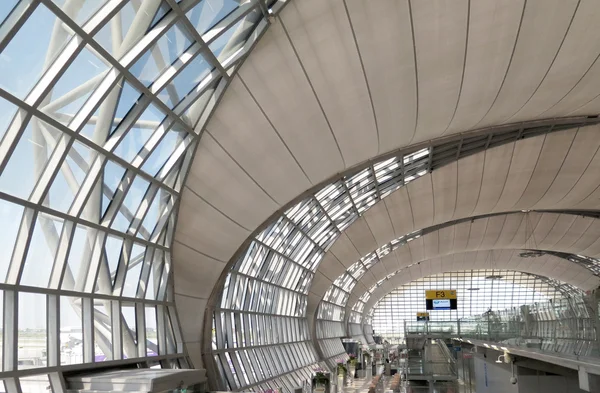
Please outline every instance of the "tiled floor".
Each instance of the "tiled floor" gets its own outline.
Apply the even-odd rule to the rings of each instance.
[[[405,381],[401,381],[400,393],[476,393],[473,391],[469,392],[461,381],[455,382],[439,382],[435,383],[431,386],[425,382],[420,383]],[[355,379],[340,390],[343,393],[367,393],[372,379],[370,370],[368,370],[366,378],[359,378]],[[380,389],[378,393],[391,393],[389,386],[392,378],[383,376],[383,389]],[[377,372],[382,372],[382,367],[379,371]]]

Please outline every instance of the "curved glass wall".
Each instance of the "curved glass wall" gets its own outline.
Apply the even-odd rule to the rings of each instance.
[[[171,245],[182,184],[204,124],[240,61],[267,25],[263,16],[275,1],[261,2],[238,0],[6,0],[0,2],[0,234],[0,321],[3,328],[1,370],[12,374],[4,382],[9,391],[40,391],[59,382],[57,370],[81,369],[100,362],[158,364],[164,367],[188,367],[171,293],[172,279]]]
[[[251,339],[240,336],[235,323],[228,323],[227,319],[244,321],[267,310],[284,320],[305,317],[308,303],[308,292],[315,272],[324,255],[342,232],[370,207],[397,189],[441,166],[489,148],[542,134],[568,129],[582,125],[573,119],[574,123],[522,125],[510,126],[498,130],[488,129],[479,134],[445,141],[430,147],[403,151],[369,163],[365,168],[352,169],[338,179],[318,189],[302,200],[293,204],[248,241],[247,246],[235,257],[220,294],[220,303],[215,305],[213,316],[212,347],[213,358],[223,378],[232,390],[252,389],[268,378],[260,369],[270,366],[252,361],[261,357],[254,352]],[[348,294],[367,268],[393,249],[421,235],[416,232],[394,241],[357,262],[348,273],[339,277],[326,294],[326,301],[319,304],[317,312],[316,339],[322,341],[320,348],[323,358],[330,364],[344,354],[339,337],[346,336],[344,324],[345,311],[341,304],[346,302]],[[371,293],[363,295],[350,316],[350,324],[362,324],[362,309]],[[312,347],[308,325],[302,325],[301,332],[292,339],[301,340]],[[318,358],[315,352],[314,356],[301,359],[299,364],[313,367]],[[240,379],[239,375],[252,375],[254,380],[245,377]],[[247,331],[252,322],[243,322]],[[246,354],[249,367],[243,365]],[[357,326],[349,326],[353,331],[358,332]],[[284,369],[279,376],[288,375]],[[235,341],[236,347],[228,344]]]
[[[410,322],[415,321],[417,312],[426,312],[425,305],[425,291],[433,289],[453,289],[457,291],[458,310],[437,310],[429,311],[431,321],[456,321],[463,318],[484,313],[490,310],[500,310],[557,299],[565,298],[565,293],[560,287],[560,283],[538,276],[514,271],[494,270],[467,270],[438,274],[425,277],[404,285],[391,292],[380,300],[372,309],[372,326],[376,335],[381,335],[391,342],[400,342],[404,336],[404,322]],[[581,294],[581,291],[575,290],[571,294]]]

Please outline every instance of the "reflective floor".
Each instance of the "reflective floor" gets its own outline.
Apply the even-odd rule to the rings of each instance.
[[[402,393],[474,393],[473,391],[469,392],[469,391],[460,380],[459,381],[445,382],[437,382],[430,384],[425,381],[402,381],[399,392]],[[372,376],[369,370],[365,378],[358,378],[349,383],[341,389],[337,392],[350,393],[367,393],[372,380]],[[382,393],[389,392],[389,386],[392,378],[384,376],[382,388],[378,389],[376,393]],[[383,366],[378,368],[378,373],[383,372]]]

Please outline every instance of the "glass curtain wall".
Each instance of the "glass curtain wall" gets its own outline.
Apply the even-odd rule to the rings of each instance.
[[[160,362],[163,367],[188,367],[171,293],[172,275],[171,245],[181,188],[204,124],[233,72],[266,25],[261,7],[276,3],[238,0],[4,0],[0,2],[0,228],[0,272],[1,370],[12,376],[2,381],[10,392],[60,389],[59,370],[87,368],[96,363]]]
[[[422,278],[400,287],[388,294],[377,303],[372,312],[372,326],[376,334],[382,336],[391,342],[400,342],[404,336],[404,321],[415,322],[417,312],[426,312],[425,297],[425,291],[435,289],[453,289],[457,291],[457,310],[429,310],[430,321],[456,321],[463,318],[484,313],[490,310],[499,310],[558,299],[565,298],[565,287],[542,277],[514,271],[492,270],[466,270],[437,274]],[[581,292],[574,288],[569,288],[572,294]]]

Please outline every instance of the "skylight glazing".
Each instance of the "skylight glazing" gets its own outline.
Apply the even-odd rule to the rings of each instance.
[[[382,198],[408,182],[428,172],[417,168],[426,168],[430,149],[422,149],[412,153],[385,160],[333,182],[290,208],[276,220],[254,237],[227,277],[223,289],[219,310],[213,314],[218,327],[213,333],[213,352],[215,360],[231,389],[246,389],[259,385],[261,372],[250,373],[257,376],[254,380],[245,377],[241,379],[242,365],[227,360],[233,353],[245,349],[246,353],[255,352],[251,339],[235,339],[236,346],[229,346],[239,331],[223,317],[231,312],[241,321],[254,319],[258,315],[275,315],[284,323],[291,323],[297,318],[305,317],[310,285],[315,272],[325,253],[342,232],[364,212]],[[305,340],[300,344],[312,347],[311,357],[301,358],[298,367],[316,364],[318,357],[314,351],[307,325],[302,324],[299,334],[289,338],[293,342]],[[334,303],[326,303],[319,309],[319,319],[343,321],[345,309]],[[345,302],[350,291],[356,281],[350,274],[344,282],[338,282],[329,296],[337,296],[336,302]],[[339,337],[342,326],[322,327],[320,338]],[[338,339],[323,344],[331,351],[325,357],[342,355]],[[405,163],[410,172],[409,178],[405,178]],[[391,246],[381,252],[381,256],[391,250]],[[287,338],[276,342],[287,343]],[[282,374],[290,372],[286,369]]]
[[[429,311],[431,321],[455,321],[459,319],[483,313],[489,310],[501,310],[522,305],[564,298],[565,294],[551,282],[542,277],[514,271],[492,270],[467,270],[437,274],[422,278],[402,286],[386,295],[372,309],[372,326],[376,334],[395,341],[404,336],[404,321],[416,321],[416,312],[425,312],[425,291],[431,289],[453,289],[457,290],[458,310],[445,310]],[[495,276],[500,278],[494,279],[487,278]]]
[[[260,6],[282,7],[283,1],[256,2],[248,0],[8,0],[0,2],[0,223],[0,289],[2,329],[5,333],[2,338],[2,370],[14,376],[4,381],[10,393],[40,388],[30,381],[56,386],[60,368],[109,361],[125,363],[147,362],[150,356],[164,367],[188,367],[171,292],[172,276],[171,246],[180,191],[205,121],[241,60],[267,24]],[[277,305],[282,310],[291,306]]]

